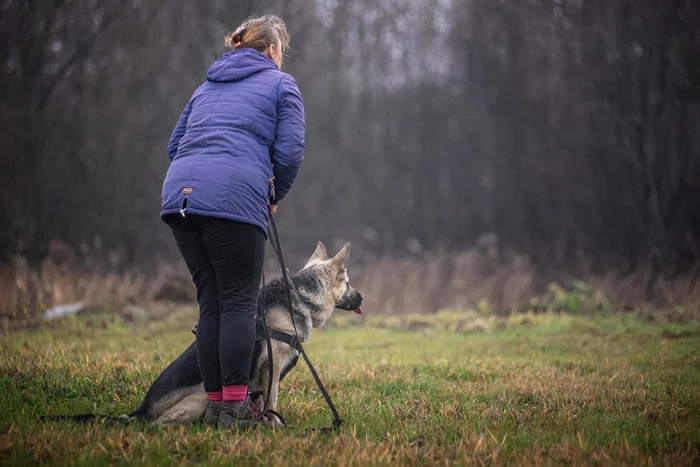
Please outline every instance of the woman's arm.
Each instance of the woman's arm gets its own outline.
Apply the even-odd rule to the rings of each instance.
[[[174,130],[173,131],[168,144],[168,156],[171,162],[172,162],[177,152],[180,140],[184,135],[186,131],[188,118],[191,111],[192,105],[192,101],[190,100],[182,113],[178,122]]]
[[[276,201],[282,200],[291,188],[304,158],[305,138],[305,121],[303,99],[295,81],[290,75],[286,75],[281,79],[278,89],[278,119],[277,128],[272,155],[273,168],[275,179],[275,194]]]

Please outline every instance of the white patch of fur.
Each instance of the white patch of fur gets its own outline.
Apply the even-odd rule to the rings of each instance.
[[[207,395],[202,384],[199,385],[182,388],[170,394],[157,403],[152,410],[152,414],[158,424],[179,423],[190,423],[202,417],[208,404]]]
[[[343,282],[339,291],[338,296],[338,297],[342,297],[347,291],[348,287],[348,282]]]

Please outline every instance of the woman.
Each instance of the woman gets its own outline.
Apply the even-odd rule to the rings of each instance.
[[[204,420],[209,424],[226,427],[258,425],[264,421],[247,396],[250,369],[254,347],[256,302],[263,265],[268,214],[276,212],[276,203],[283,199],[293,184],[304,157],[305,123],[302,97],[294,79],[281,71],[282,60],[290,39],[282,19],[273,15],[249,19],[226,38],[226,45],[233,50],[221,56],[209,69],[206,81],[193,93],[174,130],[167,148],[171,164],[164,182],[162,194],[162,218],[171,227],[178,247],[196,286],[200,313],[196,338],[198,363],[209,401]]]

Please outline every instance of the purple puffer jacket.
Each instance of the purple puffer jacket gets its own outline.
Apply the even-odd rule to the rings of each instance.
[[[303,101],[295,80],[289,75],[279,70],[271,59],[252,48],[242,48],[223,54],[209,69],[206,82],[195,91],[183,112],[173,132],[168,145],[168,153],[171,163],[163,185],[161,216],[182,212],[230,219],[257,225],[267,233],[268,204],[272,190],[269,181],[274,176],[274,189],[276,201],[283,199],[291,187],[304,158],[305,127]]]

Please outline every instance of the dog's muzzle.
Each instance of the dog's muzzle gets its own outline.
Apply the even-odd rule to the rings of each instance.
[[[360,293],[348,286],[348,289],[338,302],[337,302],[335,308],[343,310],[352,311],[357,314],[362,314],[363,312],[361,305],[363,299]]]

